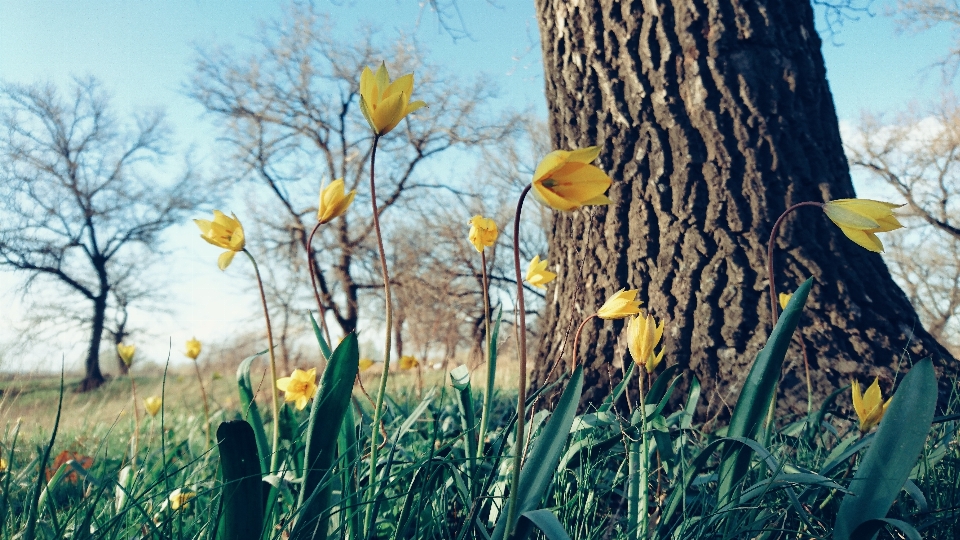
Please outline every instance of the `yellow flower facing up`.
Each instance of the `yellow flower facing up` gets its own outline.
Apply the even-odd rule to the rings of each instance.
[[[491,219],[476,215],[470,221],[469,240],[478,252],[482,252],[485,247],[490,247],[494,245],[498,236],[498,231],[496,223]]]
[[[555,209],[565,211],[574,210],[584,205],[603,205],[611,203],[605,193],[612,183],[608,175],[591,163],[599,156],[600,147],[589,147],[571,151],[559,150],[549,153],[539,164],[535,171],[532,183],[534,195],[543,203]]]
[[[120,357],[123,362],[129,367],[132,365],[132,361],[134,357],[136,349],[136,345],[126,345],[121,343],[117,345],[117,350]]]
[[[326,223],[344,214],[355,198],[356,190],[352,190],[348,193],[345,192],[345,181],[341,178],[332,182],[321,190],[318,207],[318,221],[322,224]]]
[[[162,406],[162,399],[158,396],[151,396],[143,399],[144,408],[150,415],[155,417],[160,410]]]
[[[316,378],[316,368],[312,368],[306,371],[295,369],[291,376],[278,379],[276,384],[278,389],[284,392],[286,402],[295,402],[295,406],[297,410],[303,410],[307,404],[315,395],[317,391]]]
[[[531,285],[538,288],[545,289],[547,283],[555,279],[558,275],[547,270],[548,260],[541,261],[538,254],[530,263],[528,269],[526,277],[526,281]]]
[[[597,316],[605,320],[620,319],[640,313],[640,306],[642,302],[636,299],[639,290],[629,290],[621,289],[610,297],[597,312]]]
[[[359,361],[359,369],[361,372],[366,370],[373,366],[374,362],[371,358],[361,358]]]
[[[865,393],[861,394],[861,388],[857,380],[851,380],[852,400],[854,409],[860,421],[860,431],[864,433],[869,431],[880,422],[891,400],[883,402],[880,388],[877,378]]]
[[[188,490],[177,488],[169,494],[169,506],[173,511],[180,510],[186,507],[189,501],[195,497],[196,493]]]
[[[646,317],[639,315],[633,318],[628,327],[628,347],[633,359],[638,366],[645,368],[648,373],[652,373],[656,368],[663,358],[664,352],[663,348],[655,355],[654,350],[661,340],[665,323],[661,321],[658,326],[653,316],[648,314]]]
[[[198,219],[194,220],[201,231],[201,238],[213,245],[227,250],[218,257],[218,265],[221,270],[225,270],[231,263],[236,253],[245,250],[245,240],[243,228],[235,215],[228,217],[218,210],[214,210],[214,221]]]
[[[186,342],[186,348],[184,354],[189,358],[196,360],[201,352],[202,346],[201,342],[194,337]]]
[[[418,361],[414,356],[407,355],[400,358],[398,362],[400,368],[405,370],[414,368],[420,365]]]
[[[360,109],[376,135],[384,135],[396,127],[404,117],[427,105],[422,101],[410,102],[414,83],[413,73],[402,76],[391,82],[385,64],[382,63],[375,74],[369,67],[365,67],[360,77]]]
[[[789,302],[792,297],[792,294],[784,293],[779,293],[778,298],[781,309],[785,309]]]
[[[879,253],[883,252],[883,245],[875,233],[892,231],[903,227],[891,211],[904,205],[865,199],[839,199],[824,203],[823,209],[828,218],[835,223],[848,238],[867,250]]]

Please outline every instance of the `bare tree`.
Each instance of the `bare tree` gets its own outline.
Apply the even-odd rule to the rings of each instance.
[[[345,332],[356,328],[362,291],[378,294],[380,275],[375,263],[368,188],[371,133],[359,110],[359,75],[365,66],[377,66],[386,58],[393,75],[416,72],[415,98],[428,102],[429,110],[398,127],[379,145],[377,179],[381,215],[399,212],[404,202],[434,189],[455,189],[457,185],[432,179],[423,166],[438,155],[501,142],[514,130],[515,117],[492,115],[483,105],[495,92],[486,80],[464,83],[442,75],[440,70],[424,63],[420,52],[411,41],[400,39],[390,50],[377,46],[367,30],[355,44],[333,40],[329,22],[308,7],[294,6],[283,21],[265,29],[259,41],[260,51],[246,59],[224,50],[201,51],[189,93],[224,124],[223,140],[231,150],[235,174],[264,190],[277,212],[258,215],[277,257],[305,257],[308,236],[316,221],[316,202],[321,182],[343,177],[349,189],[360,188],[351,210],[345,216],[324,226],[315,241],[312,261],[325,310]],[[288,277],[305,281],[306,271]]]
[[[908,31],[921,32],[943,25],[948,26],[953,34],[954,42],[947,53],[934,63],[935,67],[940,67],[944,81],[954,80],[960,68],[960,0],[898,0],[896,8],[890,9],[890,14],[897,18],[901,28]]]
[[[108,98],[95,79],[76,80],[68,94],[61,93],[52,85],[6,85],[0,92],[0,157],[0,264],[25,275],[24,295],[40,286],[55,285],[70,294],[87,300],[90,338],[80,390],[94,389],[104,381],[98,360],[112,288],[129,270],[142,264],[139,250],[156,251],[160,232],[178,221],[185,211],[196,207],[198,190],[192,189],[193,175],[189,168],[177,182],[163,182],[157,168],[168,149],[168,132],[161,113],[137,114],[129,127],[112,116]],[[73,303],[72,309],[84,309]]]

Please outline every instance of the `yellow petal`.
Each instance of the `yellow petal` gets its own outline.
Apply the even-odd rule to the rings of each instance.
[[[824,212],[830,220],[839,226],[852,229],[867,230],[871,230],[879,228],[880,224],[873,218],[840,205],[833,205],[826,203],[823,208]]]
[[[422,108],[427,106],[425,102],[418,100],[419,101],[412,102],[407,105],[404,112],[404,116],[405,116]]]
[[[596,160],[599,155],[601,150],[600,146],[593,146],[571,151],[568,157],[568,161],[582,163],[591,163]]]
[[[194,219],[194,221],[202,233],[201,237],[208,241],[210,241],[205,236],[211,231],[212,223],[211,221],[200,219]]]
[[[876,377],[873,383],[864,394],[863,399],[863,405],[865,410],[869,412],[881,406],[882,404],[882,397],[881,392],[877,378]]]
[[[281,391],[286,392],[292,379],[291,377],[285,377],[283,378],[277,379],[276,386]]]
[[[533,192],[538,201],[556,210],[567,211],[575,210],[579,206],[574,202],[564,199],[555,193],[546,188],[539,183],[533,183]]]
[[[230,265],[236,253],[237,252],[228,250],[222,253],[218,258],[218,266],[223,272]]]
[[[373,73],[368,66],[363,68],[360,79],[360,89],[361,99],[366,99],[374,103],[379,102],[379,91],[377,87],[375,78]]]
[[[414,81],[414,76],[412,73],[401,76],[388,85],[386,89],[381,96],[381,99],[384,100],[394,95],[404,94],[409,97],[412,93]]]
[[[856,414],[861,421],[861,423],[866,416],[866,412],[864,408],[860,385],[856,380],[851,380],[852,403]]]
[[[533,184],[550,176],[553,172],[560,169],[563,165],[567,163],[570,153],[569,151],[557,150],[547,154],[538,165],[533,176]]]
[[[839,226],[844,235],[862,247],[873,252],[880,253],[884,252],[882,243],[874,233],[861,230],[847,228],[843,226]]]
[[[373,116],[379,136],[391,132],[402,119],[405,106],[404,94],[398,94],[390,97],[382,101],[373,112]]]
[[[380,99],[384,99],[382,95],[389,85],[390,84],[388,72],[384,62],[382,62],[376,73],[376,84],[381,94]]]

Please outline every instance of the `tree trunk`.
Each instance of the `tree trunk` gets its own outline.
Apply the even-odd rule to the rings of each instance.
[[[773,223],[791,203],[855,197],[809,1],[690,1],[537,0],[552,140],[557,149],[601,145],[600,166],[612,176],[611,205],[555,214],[548,258],[559,277],[548,292],[534,384],[544,384],[545,370],[568,343],[563,337],[621,287],[638,288],[646,309],[666,321],[664,365],[676,363],[703,384],[700,413],[709,417],[729,415],[750,365],[771,331],[765,246]],[[847,239],[817,208],[801,208],[785,221],[775,247],[777,290],[789,293],[811,275],[816,281],[800,324],[811,362],[815,407],[826,393],[856,378],[865,383],[878,376],[887,395],[905,350],[914,361],[933,354],[939,373],[957,373],[957,361],[919,325],[913,307],[893,281],[881,258]],[[606,322],[596,319],[587,324],[577,353],[586,366],[584,401],[598,403],[621,378],[611,364],[632,361],[625,351],[625,321]],[[781,410],[806,411],[803,361],[795,349],[788,354],[778,404]]]
[[[88,355],[85,362],[85,377],[79,384],[77,392],[85,392],[96,388],[103,384],[105,380],[100,369],[99,360],[99,349],[103,333],[107,303],[106,294],[94,299],[94,314],[92,319],[90,345],[89,344]]]

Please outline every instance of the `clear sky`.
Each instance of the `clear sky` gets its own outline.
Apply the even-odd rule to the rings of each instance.
[[[166,109],[181,148],[195,146],[209,167],[212,158],[207,150],[217,132],[200,107],[184,95],[183,86],[190,75],[195,46],[231,45],[240,51],[248,49],[261,21],[280,19],[285,3],[269,0],[0,0],[0,81],[22,83],[48,80],[63,84],[73,76],[94,75],[104,82],[122,113],[156,106]],[[379,26],[387,37],[402,31],[415,37],[432,52],[432,59],[468,77],[481,70],[500,82],[503,104],[545,113],[542,72],[533,0],[458,1],[469,37],[455,41],[438,26],[436,15],[422,9],[419,0],[317,0],[314,5],[331,14],[338,36],[350,40],[361,21]],[[940,88],[940,73],[925,69],[949,48],[950,36],[946,29],[929,31],[921,35],[899,34],[889,16],[866,16],[847,22],[834,37],[822,32],[829,79],[841,121],[854,122],[863,110],[894,113],[912,102],[921,103],[935,99]],[[214,264],[218,251],[197,239],[191,223],[168,234],[171,251],[169,262],[173,276],[181,281],[170,291],[178,306],[172,317],[158,316],[140,326],[150,326],[156,336],[141,346],[147,356],[159,360],[166,357],[168,339],[174,341],[174,359],[183,342],[194,334],[202,340],[215,341],[230,333],[257,306],[252,295],[237,294],[238,276],[223,276]],[[17,281],[11,274],[0,272],[0,293],[4,298],[0,314],[0,343],[9,339],[23,312],[12,299]],[[69,364],[75,366],[83,347],[63,343],[51,347],[65,354]],[[877,1],[872,11],[880,14],[889,2]],[[138,317],[155,317],[141,312]],[[8,364],[2,370],[18,368]]]

